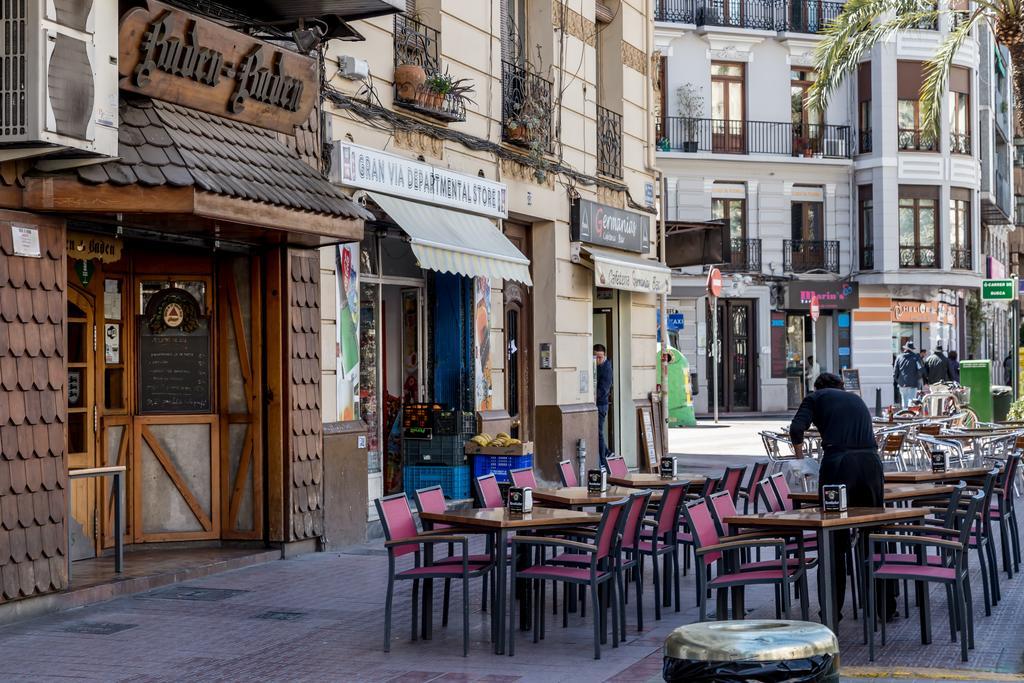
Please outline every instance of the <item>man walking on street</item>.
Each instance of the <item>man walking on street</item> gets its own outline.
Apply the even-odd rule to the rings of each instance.
[[[901,399],[901,405],[903,409],[908,409],[912,400],[916,397],[918,390],[922,387],[925,370],[925,366],[912,341],[908,341],[904,346],[903,352],[896,360],[894,364],[894,381],[899,388]]]
[[[606,434],[606,422],[609,409],[610,395],[613,377],[612,363],[608,357],[606,347],[601,344],[594,344],[593,349],[594,358],[596,365],[596,401],[598,412],[598,426],[600,462],[604,466],[608,453]]]
[[[940,382],[947,382],[952,381],[952,374],[949,360],[944,353],[942,341],[937,340],[934,351],[925,361],[925,375],[924,380],[926,384],[934,384]]]

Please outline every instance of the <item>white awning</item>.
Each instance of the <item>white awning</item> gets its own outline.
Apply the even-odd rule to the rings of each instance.
[[[411,246],[421,268],[463,275],[508,279],[532,286],[529,270],[529,260],[501,233],[489,218],[416,202],[412,202],[376,192],[368,192],[369,196],[411,237]]]
[[[658,262],[613,250],[586,245],[582,245],[581,250],[589,255],[592,262],[597,286],[623,290],[659,294],[668,294],[671,289],[671,270]]]

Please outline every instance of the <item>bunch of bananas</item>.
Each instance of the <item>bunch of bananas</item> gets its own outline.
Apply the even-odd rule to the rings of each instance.
[[[485,433],[478,434],[471,438],[470,440],[480,446],[505,447],[522,444],[521,440],[512,438],[508,433],[500,432],[495,436]]]

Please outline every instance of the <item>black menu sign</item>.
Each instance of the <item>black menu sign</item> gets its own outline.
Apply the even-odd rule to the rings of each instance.
[[[640,253],[647,253],[649,248],[651,219],[649,215],[619,209],[584,199],[577,199],[572,203],[571,218],[571,239],[575,241]]]
[[[212,383],[211,343],[208,319],[198,314],[198,304],[189,293],[179,289],[166,289],[154,295],[148,304],[144,315],[139,317],[139,412],[145,414],[188,414],[212,412]]]

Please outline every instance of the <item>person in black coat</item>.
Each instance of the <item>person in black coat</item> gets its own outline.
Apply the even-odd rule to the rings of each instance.
[[[884,507],[884,475],[881,461],[878,455],[870,413],[859,395],[843,390],[843,379],[831,373],[823,372],[814,383],[815,391],[804,398],[790,426],[790,434],[797,458],[803,458],[803,434],[813,423],[821,435],[823,454],[819,471],[819,496],[823,485],[846,484],[849,507]],[[836,531],[834,535],[835,576],[837,612],[840,616],[845,599],[846,579],[846,557],[852,547],[849,531]],[[894,583],[886,582],[885,590],[879,595],[879,612],[889,621],[897,614]],[[867,528],[862,533],[871,533]]]

